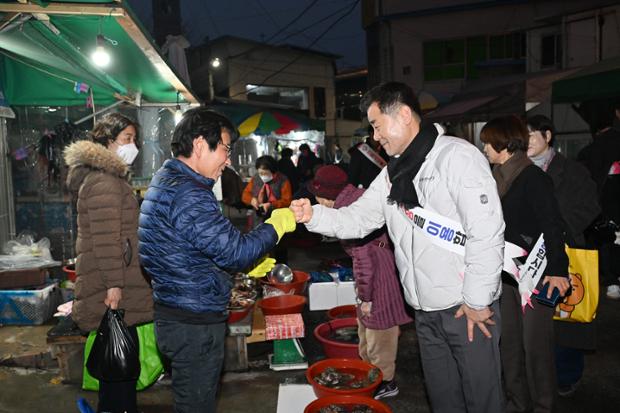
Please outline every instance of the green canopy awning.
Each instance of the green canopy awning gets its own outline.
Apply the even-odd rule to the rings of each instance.
[[[569,76],[554,82],[552,88],[552,103],[568,103],[610,99],[620,97],[620,58],[607,59],[587,67]]]
[[[161,56],[153,42],[125,4],[113,2],[67,0],[58,2],[39,1],[35,4],[22,4],[12,1],[0,1],[0,81],[6,100],[12,105],[83,105],[88,94],[79,92],[79,84],[85,84],[92,89],[95,105],[107,105],[123,98],[135,99],[139,95],[142,100],[155,103],[174,103],[178,101],[194,103],[199,102]],[[101,33],[108,40],[104,43],[112,59],[110,65],[105,69],[98,68],[91,61],[90,57],[96,46],[96,36]]]

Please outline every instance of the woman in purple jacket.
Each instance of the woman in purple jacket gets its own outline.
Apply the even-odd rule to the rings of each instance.
[[[393,250],[384,227],[362,239],[341,241],[345,250],[352,258],[356,286],[359,345],[359,354],[362,359],[380,368],[383,374],[384,380],[375,393],[375,400],[397,395],[399,391],[394,378],[399,332],[399,326],[413,321],[406,313],[395,266]],[[313,180],[308,183],[308,188],[320,204],[328,207],[337,208],[348,206],[359,198],[365,191],[347,183],[347,175],[340,167],[333,165],[320,167]]]

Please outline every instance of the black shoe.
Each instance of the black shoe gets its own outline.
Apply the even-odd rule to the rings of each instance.
[[[567,385],[562,385],[558,387],[558,394],[562,397],[567,397],[572,396],[576,391],[578,386],[578,382],[573,384]]]
[[[378,400],[383,398],[392,397],[398,395],[399,390],[394,379],[390,381],[382,381],[375,393],[374,398]]]

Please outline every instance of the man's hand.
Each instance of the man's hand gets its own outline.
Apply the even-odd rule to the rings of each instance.
[[[545,276],[543,280],[543,285],[549,283],[548,291],[547,294],[547,298],[550,299],[553,293],[554,288],[558,288],[559,292],[560,292],[560,296],[564,296],[566,292],[570,287],[570,283],[568,278],[559,276]]]
[[[291,203],[290,208],[293,212],[297,223],[306,223],[310,221],[313,214],[313,210],[310,201],[305,198],[301,198],[303,199],[293,200]]]
[[[109,288],[107,291],[107,295],[104,301],[104,304],[114,310],[118,309],[118,307],[119,303],[122,298],[122,289],[117,287],[112,287],[114,288]]]
[[[264,204],[260,204],[259,207],[263,208],[264,212],[266,213],[270,210],[271,206],[271,203],[262,203]]]
[[[488,307],[481,310],[476,310],[470,307],[466,304],[462,304],[455,314],[455,318],[459,318],[464,315],[467,317],[467,324],[468,340],[472,343],[474,335],[474,326],[475,324],[488,339],[492,337],[485,324],[491,325],[495,325],[495,322],[491,319],[494,314]]]

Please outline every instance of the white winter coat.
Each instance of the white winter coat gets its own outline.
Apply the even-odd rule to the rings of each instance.
[[[416,309],[427,311],[443,310],[464,303],[476,309],[484,308],[499,298],[501,291],[501,271],[503,262],[504,226],[501,204],[488,162],[476,147],[462,139],[444,135],[441,127],[436,125],[439,135],[434,145],[413,181],[422,207],[460,223],[468,237],[464,256],[448,251],[434,244],[426,237],[413,229],[411,222],[395,203],[387,203],[391,185],[385,167],[361,198],[350,206],[338,209],[329,209],[316,204],[313,208],[313,216],[307,227],[310,231],[345,239],[361,238],[386,224],[395,248],[395,258],[407,302]]]

